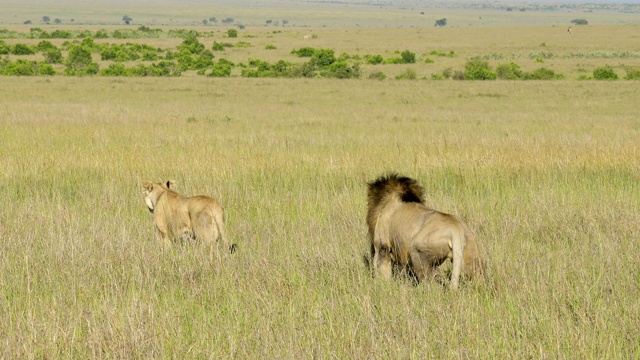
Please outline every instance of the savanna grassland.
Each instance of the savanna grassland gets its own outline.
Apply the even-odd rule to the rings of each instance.
[[[181,77],[31,76],[0,76],[0,342],[0,358],[172,358],[505,359],[632,359],[640,357],[640,119],[640,81],[634,80],[598,81],[578,78],[608,64],[622,77],[627,66],[638,66],[638,58],[618,55],[637,53],[637,25],[587,25],[568,35],[565,27],[357,29],[244,28],[237,39],[228,39],[222,29],[200,39],[209,49],[214,41],[245,41],[252,46],[232,47],[215,55],[239,63],[250,59],[301,61],[289,52],[302,47],[331,48],[338,54],[398,56],[396,51],[412,50],[421,61],[411,64],[362,64],[360,78],[245,78],[237,67],[231,77],[213,78],[186,71]],[[401,275],[390,282],[373,277],[367,266],[366,183],[391,170],[415,178],[425,187],[428,206],[462,216],[476,232],[488,267],[488,282],[465,281],[456,293],[434,282],[416,286]],[[204,247],[178,243],[166,250],[153,240],[152,219],[143,201],[141,181],[177,180],[177,190],[186,195],[209,194],[225,206],[228,236],[240,247],[235,254],[212,259]],[[462,70],[469,58],[483,55],[492,67],[513,58],[526,72],[544,66],[566,76],[557,80],[432,80],[432,75],[450,68]],[[141,39],[164,49],[179,46],[181,39]],[[542,50],[560,55],[537,60],[528,55]],[[432,50],[456,53],[424,62]],[[395,80],[409,68],[416,72],[416,80]],[[368,78],[375,71],[387,74],[383,81]],[[9,44],[38,40],[6,39]],[[441,270],[446,276],[451,265],[445,263]],[[609,55],[571,56],[579,53]]]

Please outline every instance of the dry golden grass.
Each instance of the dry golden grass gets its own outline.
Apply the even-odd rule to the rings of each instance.
[[[640,103],[640,84],[636,81],[434,81],[208,78],[192,76],[171,79],[74,77],[3,78],[0,93],[0,269],[0,357],[5,358],[527,358],[636,358],[640,353],[640,273],[638,269],[640,196],[640,133],[636,104]],[[432,283],[415,287],[402,278],[387,282],[372,277],[362,260],[369,250],[365,224],[366,182],[389,170],[416,177],[426,187],[429,206],[460,215],[476,230],[490,267],[490,284],[465,283],[457,293]],[[240,251],[220,262],[209,260],[207,249],[179,244],[165,252],[153,241],[152,222],[143,202],[140,181],[177,179],[179,191],[187,195],[209,194],[226,206],[228,234]],[[418,52],[415,33],[433,39],[435,50],[453,50],[463,58],[478,51],[529,52],[512,38],[498,42],[492,29],[474,39],[464,29],[445,29],[446,40],[430,34],[432,29],[389,30],[398,48]],[[608,43],[593,30],[591,43],[574,36],[584,47],[540,35],[540,28],[520,29],[522,36],[563,50],[630,49],[632,39],[617,27],[599,27],[600,31],[618,34],[619,45]],[[388,31],[319,31],[318,41],[350,53],[383,51],[370,45]],[[286,32],[270,39],[258,32],[249,42],[274,42],[283,55],[299,36]],[[263,50],[257,46],[239,50],[238,59]]]

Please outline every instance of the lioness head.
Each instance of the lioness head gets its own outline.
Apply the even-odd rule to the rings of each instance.
[[[170,189],[175,183],[172,179],[164,184],[159,183],[155,183],[148,181],[144,181],[142,185],[143,187],[143,192],[145,196],[145,203],[148,207],[149,211],[153,213],[156,204],[160,196],[166,191]]]

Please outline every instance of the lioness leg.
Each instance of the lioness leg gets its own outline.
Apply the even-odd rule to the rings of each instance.
[[[155,231],[155,237],[156,241],[160,243],[163,247],[167,248],[171,247],[171,242],[168,235],[166,231],[162,231],[160,228],[156,226]]]

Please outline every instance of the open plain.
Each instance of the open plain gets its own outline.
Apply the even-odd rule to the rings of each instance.
[[[610,65],[622,77],[627,66],[638,66],[638,25],[586,25],[567,35],[566,27],[546,25],[437,28],[430,23],[424,28],[362,29],[338,27],[244,28],[237,39],[252,44],[215,54],[238,63],[253,59],[299,61],[289,52],[304,46],[335,49],[336,54],[393,56],[395,51],[412,50],[420,60],[414,64],[363,65],[360,79],[239,77],[212,78],[189,73],[170,78],[83,76],[0,77],[0,354],[0,358],[181,358],[496,359],[515,358],[631,359],[640,357],[640,159],[639,80],[602,81],[579,79],[600,66]],[[392,170],[416,178],[425,187],[428,206],[461,216],[474,229],[490,275],[486,283],[465,281],[455,293],[434,282],[416,286],[401,275],[390,281],[373,277],[365,262],[370,247],[366,225],[366,182]],[[186,195],[209,194],[225,207],[227,235],[238,247],[237,253],[213,260],[205,247],[177,243],[167,250],[154,241],[151,215],[144,204],[141,183],[176,179],[178,192]],[[459,68],[476,55],[494,65],[514,60],[527,72],[544,65],[565,76],[557,80],[433,80],[432,74]],[[226,41],[226,27],[214,28],[212,35],[200,39],[209,49],[214,41]],[[140,39],[159,47],[178,46],[180,39]],[[434,50],[456,53],[454,57],[433,57],[433,63],[423,61]],[[544,51],[556,54],[539,63],[530,54]],[[416,72],[415,80],[396,80],[409,69]],[[385,80],[369,79],[369,73],[385,72]],[[29,26],[11,25],[12,30],[28,31]],[[38,41],[6,38],[7,43]],[[446,262],[440,271],[447,275],[451,266]],[[317,36],[305,42],[307,32]]]

